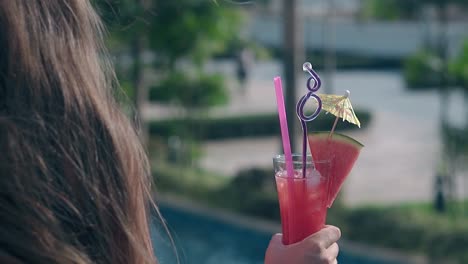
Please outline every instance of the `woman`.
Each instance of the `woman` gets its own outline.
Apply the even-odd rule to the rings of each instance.
[[[89,2],[84,0],[0,0],[0,239],[0,263],[110,263],[115,264],[156,263],[149,232],[150,177],[148,161],[136,133],[114,99],[115,76],[107,61],[103,59],[105,52],[102,42],[102,29],[100,21]],[[336,249],[326,251],[329,243],[333,243],[339,238],[329,235],[338,231],[324,229],[322,235],[329,238],[326,244],[323,237],[311,237],[293,247],[283,247],[277,235],[273,238],[267,255],[280,259],[290,253],[319,256],[323,259],[334,259]],[[290,263],[307,263],[299,261]]]

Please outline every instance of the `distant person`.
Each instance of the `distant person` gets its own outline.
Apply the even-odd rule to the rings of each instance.
[[[0,0],[0,207],[0,263],[23,264],[45,263],[50,264],[138,264],[157,263],[150,237],[149,224],[151,197],[150,172],[148,160],[131,123],[122,112],[114,97],[115,76],[107,61],[103,44],[101,23],[88,0]],[[281,246],[280,235],[274,236],[267,253],[270,263],[334,263],[338,249],[335,243],[340,233],[334,228],[326,228],[319,233],[293,246]]]
[[[240,91],[243,96],[245,96],[247,91],[247,81],[253,58],[252,54],[251,53],[247,48],[242,48],[244,49],[241,49],[236,58],[236,64],[237,70],[236,68],[237,78],[239,83]]]
[[[441,171],[436,175],[435,180],[435,192],[434,207],[437,212],[441,213],[445,212],[446,208],[446,205],[444,191],[444,177]]]

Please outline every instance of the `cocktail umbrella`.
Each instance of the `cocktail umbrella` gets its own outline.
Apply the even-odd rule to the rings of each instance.
[[[345,120],[360,127],[360,122],[355,113],[352,106],[350,99],[349,100],[350,93],[347,89],[344,95],[338,95],[318,94],[322,102],[322,109],[329,113],[330,113],[336,116],[335,121],[332,128],[330,132],[330,136],[332,135],[336,127],[339,118],[342,118],[344,122]]]

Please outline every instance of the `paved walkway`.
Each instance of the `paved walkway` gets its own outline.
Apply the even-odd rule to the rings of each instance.
[[[433,179],[440,155],[440,144],[437,119],[438,103],[437,95],[433,93],[413,94],[405,94],[400,74],[376,72],[364,74],[357,72],[339,74],[333,81],[340,90],[351,89],[353,105],[369,109],[373,114],[372,123],[367,128],[346,133],[362,142],[365,146],[360,157],[346,183],[343,192],[345,202],[351,206],[376,203],[390,204],[404,201],[413,201],[430,200],[433,188]],[[204,167],[232,176],[239,169],[257,166],[272,166],[272,156],[280,150],[280,137],[269,137],[271,138],[230,140],[219,142],[209,142],[204,145],[204,156],[201,162]],[[215,110],[213,114],[220,115],[267,112],[275,111],[276,105],[271,80],[250,80],[245,96],[238,95],[233,84],[231,102],[226,106]],[[146,109],[146,118],[160,118],[172,112],[164,107],[151,106]],[[421,110],[421,105],[427,108]]]

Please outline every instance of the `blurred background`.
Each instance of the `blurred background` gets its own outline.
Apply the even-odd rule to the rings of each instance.
[[[343,238],[339,263],[468,263],[468,30],[468,0],[210,0],[95,0],[96,5],[108,28],[107,42],[121,86],[130,100],[122,100],[128,115],[140,117],[143,140],[150,155],[155,184],[155,196],[172,237],[167,236],[156,217],[153,232],[156,253],[162,263],[209,263],[263,263],[263,255],[272,233],[279,230],[279,211],[271,158],[282,150],[273,84],[273,77],[280,75],[283,79],[291,138],[294,150],[299,151],[301,131],[295,113],[295,103],[306,91],[307,74],[302,71],[302,64],[308,60],[323,78],[322,93],[341,94],[350,89],[354,108],[363,126],[359,129],[341,121],[336,129],[362,142],[365,146],[333,207],[329,210],[327,222],[342,228]],[[333,118],[322,113],[319,118],[309,124],[311,130],[331,130]]]

